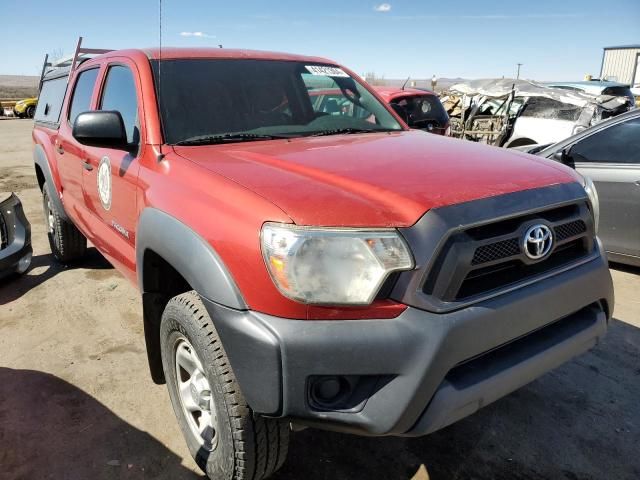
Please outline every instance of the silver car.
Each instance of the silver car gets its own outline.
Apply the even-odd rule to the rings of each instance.
[[[611,261],[640,266],[640,111],[633,110],[592,127],[551,146],[532,148],[527,151],[538,155],[557,160],[572,166],[585,177],[590,178],[595,185],[599,198],[600,209],[599,234]]]

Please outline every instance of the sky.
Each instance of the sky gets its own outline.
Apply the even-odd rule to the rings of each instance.
[[[280,51],[328,57],[360,73],[373,72],[379,77],[400,78],[461,77],[465,78],[514,77],[517,63],[523,63],[521,77],[543,81],[581,80],[585,74],[599,75],[603,46],[640,44],[640,0],[616,0],[614,8],[603,0],[439,0],[391,0],[387,2],[360,0],[262,0],[162,0],[162,46],[218,46]],[[4,30],[0,42],[0,74],[39,75],[45,53],[73,53],[78,36],[83,36],[85,46],[97,48],[133,48],[155,46],[159,43],[159,0],[0,0],[0,16]]]

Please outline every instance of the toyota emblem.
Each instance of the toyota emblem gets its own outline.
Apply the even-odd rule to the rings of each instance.
[[[547,256],[551,250],[553,245],[553,235],[551,229],[547,226],[543,224],[538,224],[531,227],[525,232],[523,240],[523,249],[527,257],[533,260],[539,260]]]

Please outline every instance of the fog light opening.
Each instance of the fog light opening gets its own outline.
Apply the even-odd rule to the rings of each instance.
[[[335,408],[339,406],[344,399],[348,398],[351,392],[351,385],[345,377],[339,376],[322,376],[314,379],[310,390],[312,401],[323,408]]]

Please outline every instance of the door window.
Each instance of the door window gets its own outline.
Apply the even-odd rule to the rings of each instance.
[[[78,115],[89,110],[91,103],[91,99],[94,87],[97,77],[99,71],[98,68],[93,68],[80,73],[76,82],[69,110],[69,116],[68,116],[70,124],[73,125]]]
[[[124,123],[128,142],[135,145],[139,143],[139,125],[136,86],[131,70],[127,67],[119,65],[115,65],[110,67],[107,73],[100,106],[100,110],[111,110],[120,112]]]
[[[596,133],[580,141],[573,146],[571,150],[571,154],[575,162],[585,162],[631,164],[640,165],[640,118],[636,118],[625,122],[617,124]]]

